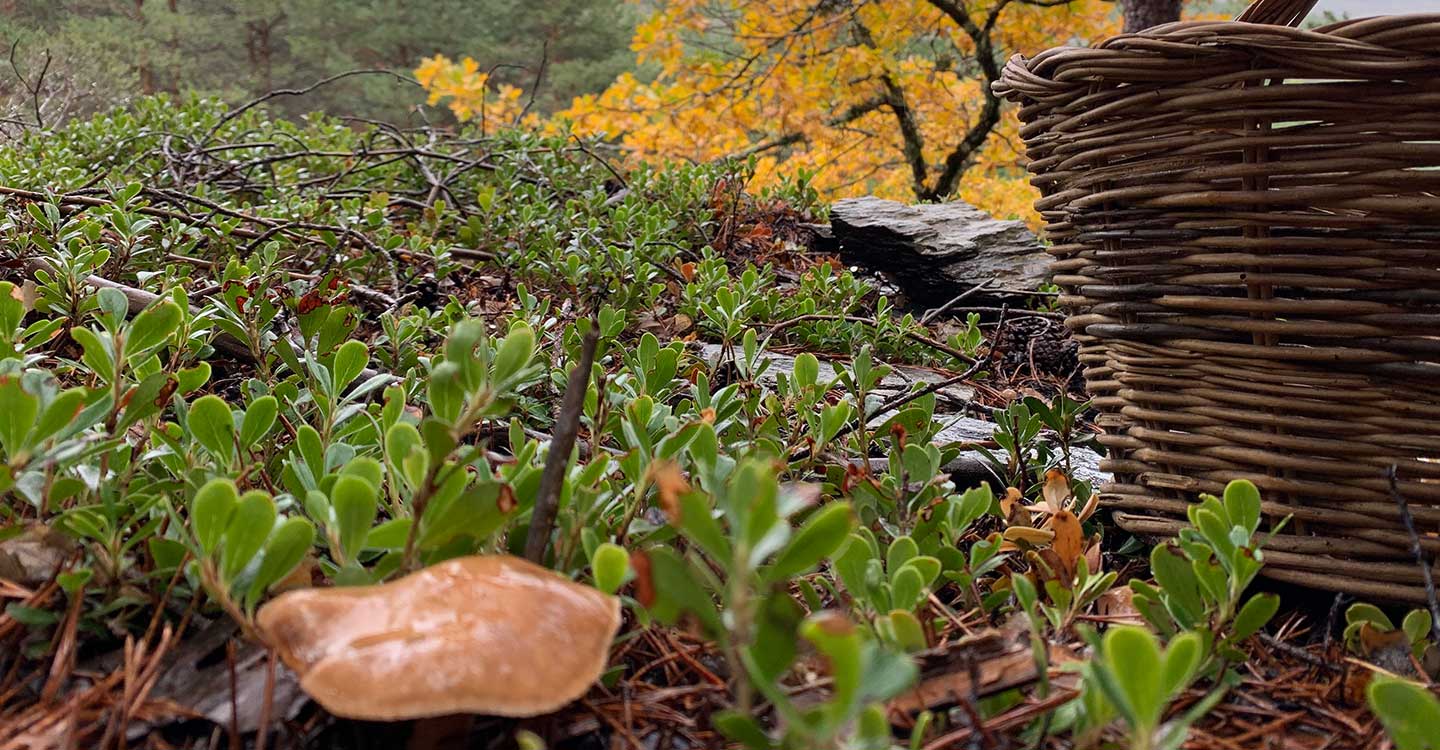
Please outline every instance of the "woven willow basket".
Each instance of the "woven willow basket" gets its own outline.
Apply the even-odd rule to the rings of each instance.
[[[1219,493],[1228,480],[1247,477],[1262,489],[1268,522],[1294,517],[1268,547],[1266,573],[1276,579],[1382,599],[1423,601],[1422,570],[1415,562],[1396,496],[1406,500],[1427,551],[1440,554],[1440,247],[1440,15],[1394,16],[1344,22],[1314,30],[1295,29],[1315,0],[1260,1],[1234,22],[1180,22],[1110,39],[1093,48],[1061,48],[1009,62],[995,90],[1022,105],[1022,129],[1060,284],[1105,429],[1114,479],[1101,493],[1122,528],[1148,536],[1173,535],[1198,492]]]

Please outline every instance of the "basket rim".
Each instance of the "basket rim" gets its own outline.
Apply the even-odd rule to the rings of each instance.
[[[1420,13],[1350,19],[1312,29],[1234,21],[1181,21],[1107,38],[1090,46],[1057,46],[1031,56],[1013,54],[991,88],[999,97],[1028,104],[1087,90],[1133,84],[1164,84],[1224,77],[1237,71],[1254,71],[1251,76],[1374,80],[1413,77],[1440,78],[1440,13]]]

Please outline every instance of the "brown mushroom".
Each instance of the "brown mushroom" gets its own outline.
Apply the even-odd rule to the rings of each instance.
[[[261,634],[299,676],[301,687],[331,713],[348,718],[375,720],[415,719],[463,712],[524,718],[552,712],[581,696],[606,668],[609,647],[620,625],[619,600],[590,587],[577,584],[533,563],[506,555],[464,557],[446,561],[383,585],[290,591],[261,607],[257,620]]]

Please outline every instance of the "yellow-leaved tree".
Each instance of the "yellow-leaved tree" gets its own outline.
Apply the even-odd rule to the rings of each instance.
[[[957,195],[998,215],[1030,217],[1034,194],[1024,179],[1015,121],[989,89],[1011,51],[1035,52],[1058,44],[1087,42],[1119,30],[1114,4],[1100,0],[661,0],[633,37],[638,73],[625,73],[601,94],[580,97],[555,120],[581,134],[602,133],[617,141],[635,159],[704,161],[737,156],[756,156],[758,182],[773,182],[788,174],[809,174],[815,187],[829,197],[868,193],[904,199],[941,200]],[[514,108],[517,92],[492,90],[474,62],[431,58],[416,73],[435,101],[444,101],[463,119],[487,109]]]

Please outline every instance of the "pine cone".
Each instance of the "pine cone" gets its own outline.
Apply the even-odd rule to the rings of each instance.
[[[1045,318],[1029,316],[1008,320],[997,336],[996,345],[1004,371],[1029,370],[1033,363],[1033,376],[1047,375],[1065,377],[1070,375],[1078,368],[1078,344],[1069,337],[1067,331],[1058,323]]]

